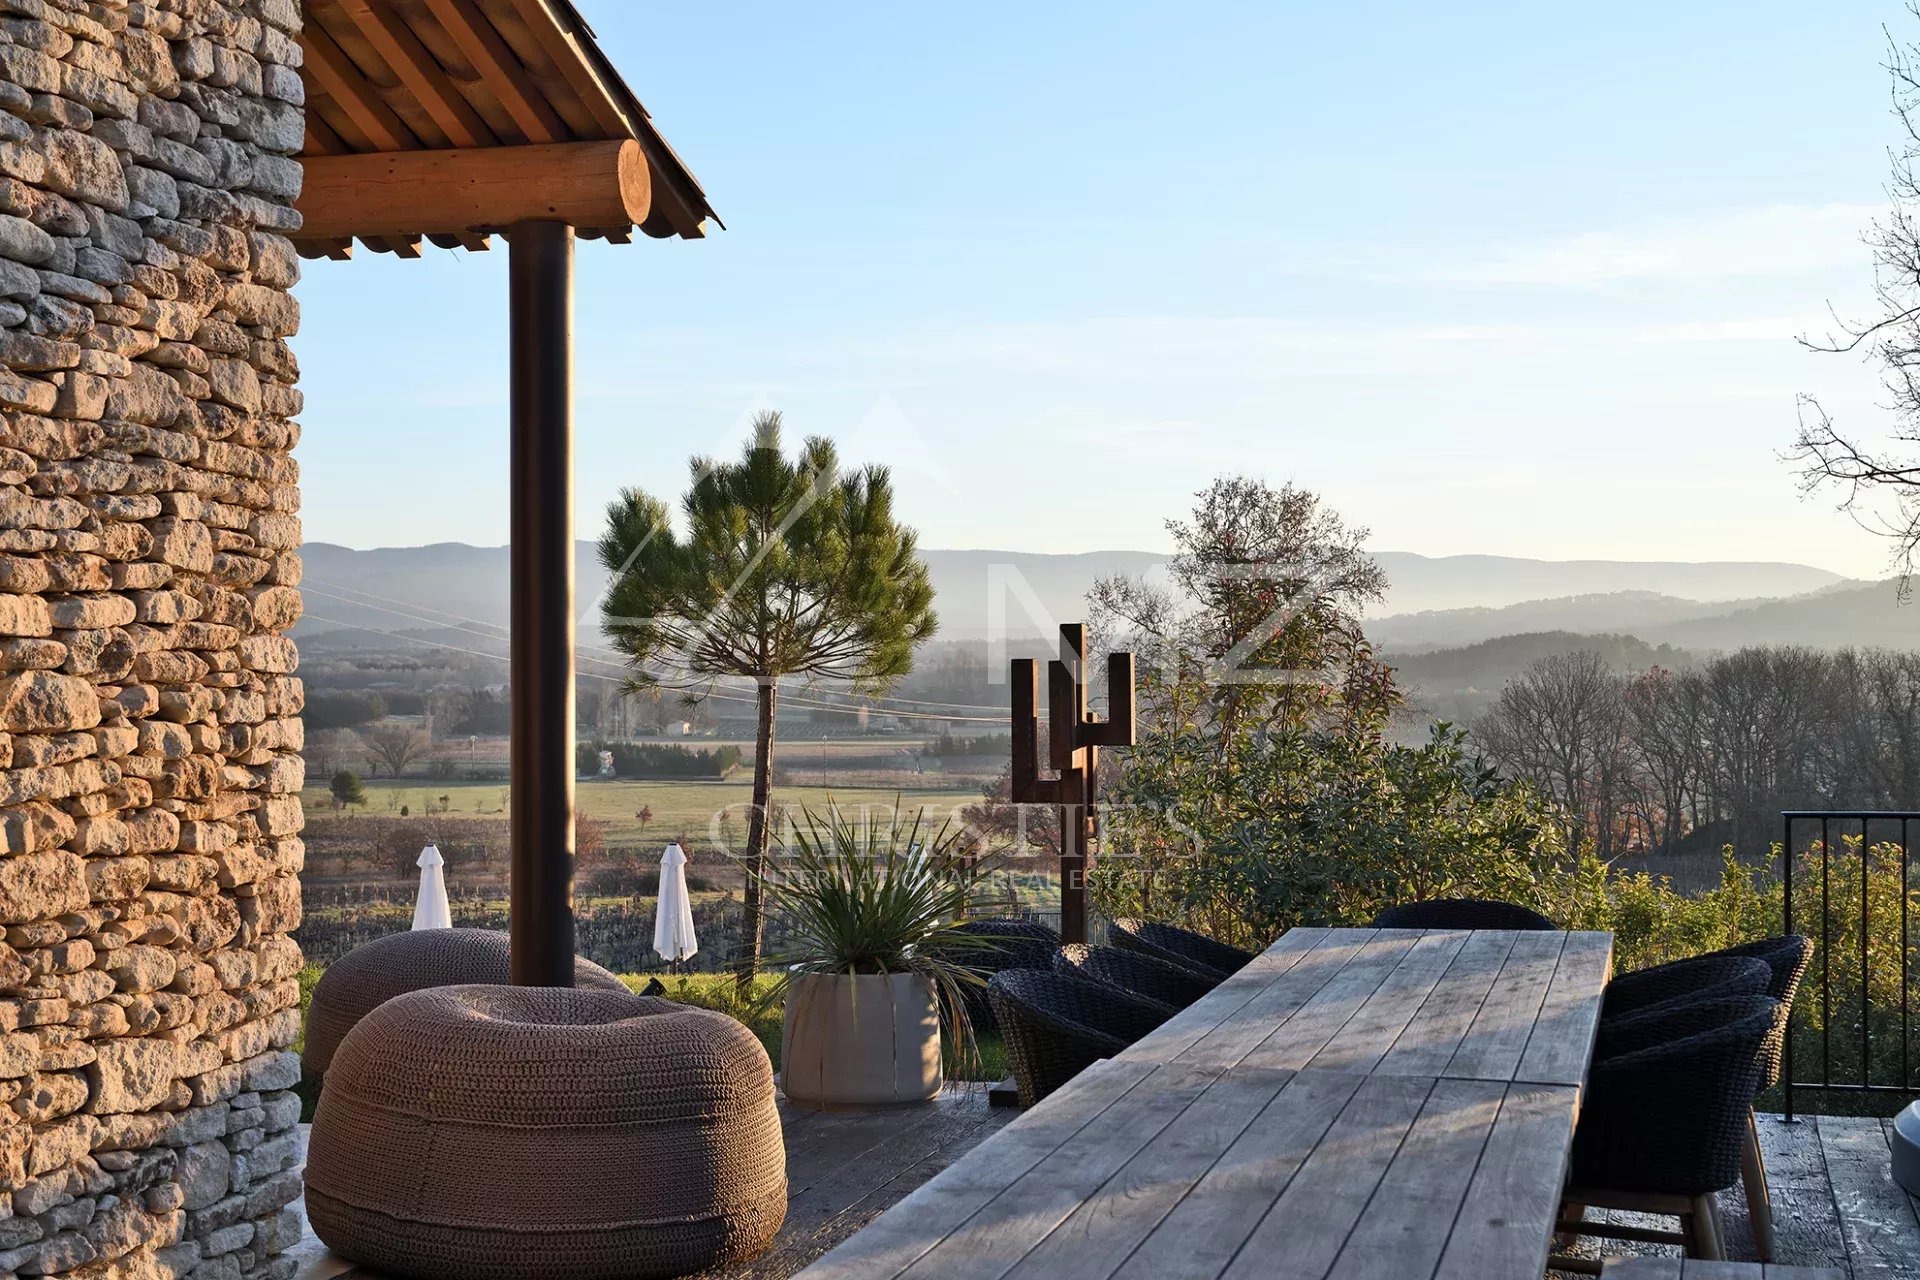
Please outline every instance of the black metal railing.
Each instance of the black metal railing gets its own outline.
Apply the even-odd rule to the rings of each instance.
[[[1790,1019],[1783,1060],[1784,1113],[1793,1119],[1796,1092],[1898,1098],[1920,1093],[1913,1074],[1911,904],[1912,886],[1911,835],[1920,811],[1815,811],[1789,811],[1782,814],[1782,875],[1784,932],[1808,934],[1816,944],[1813,962]]]

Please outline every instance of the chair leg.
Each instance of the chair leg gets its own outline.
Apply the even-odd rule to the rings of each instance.
[[[1775,1240],[1773,1218],[1764,1162],[1757,1129],[1757,1122],[1750,1110],[1747,1133],[1742,1155],[1742,1176],[1747,1207],[1758,1254],[1758,1260],[1766,1264],[1775,1260]]]
[[[1559,1213],[1559,1221],[1564,1224],[1578,1224],[1584,1221],[1587,1209],[1585,1204],[1566,1199],[1562,1204]],[[1553,1248],[1560,1251],[1569,1248],[1580,1238],[1580,1232],[1576,1230],[1564,1230],[1554,1236]]]
[[[1689,1210],[1683,1217],[1683,1228],[1688,1236],[1687,1256],[1705,1260],[1725,1260],[1725,1249],[1718,1222],[1714,1197],[1709,1194],[1691,1198]]]

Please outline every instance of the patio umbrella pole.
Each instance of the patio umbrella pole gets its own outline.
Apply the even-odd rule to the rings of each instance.
[[[572,344],[574,231],[566,222],[520,222],[509,228],[511,317],[511,807],[511,975],[515,986],[571,987],[574,980],[575,925],[572,906],[575,783],[574,546],[572,487]]]

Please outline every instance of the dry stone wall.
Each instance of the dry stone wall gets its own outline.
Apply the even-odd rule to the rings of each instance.
[[[0,932],[0,1275],[234,1280],[291,1275],[284,1250],[298,1238],[297,1117],[298,952],[302,693],[287,631],[300,614],[296,467],[295,256],[290,240],[303,130],[297,0],[0,0]]]

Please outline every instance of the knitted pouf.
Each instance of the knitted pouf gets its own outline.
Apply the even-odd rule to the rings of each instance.
[[[510,935],[500,931],[462,928],[397,933],[359,946],[326,969],[313,993],[303,1052],[303,1070],[308,1081],[317,1081],[325,1074],[340,1041],[368,1013],[395,996],[422,989],[461,984],[507,985],[510,981]],[[620,979],[589,960],[576,959],[576,987],[626,992]]]
[[[428,1280],[592,1280],[680,1275],[750,1256],[774,1239],[786,1210],[785,1156],[770,1062],[754,1034],[724,1015],[624,993],[464,985],[427,990],[390,999],[360,1022],[336,1052],[312,1131],[307,1170],[307,1209],[314,1231],[337,1255],[382,1273]]]

